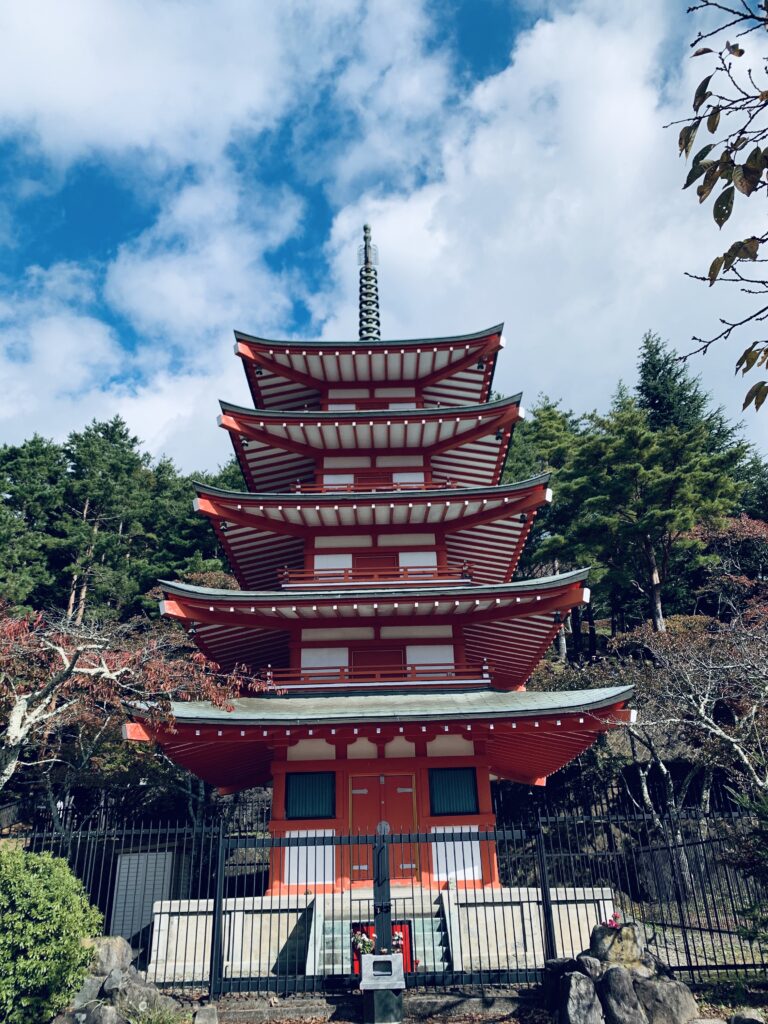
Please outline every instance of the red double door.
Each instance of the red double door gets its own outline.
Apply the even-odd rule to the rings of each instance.
[[[416,832],[415,780],[412,774],[363,774],[351,776],[351,830],[353,834],[371,836],[381,831],[395,835]],[[418,866],[418,847],[414,843],[395,841],[390,848],[390,877],[394,879],[407,879],[416,877]],[[367,844],[352,847],[352,859],[350,876],[352,881],[372,881],[372,847]]]

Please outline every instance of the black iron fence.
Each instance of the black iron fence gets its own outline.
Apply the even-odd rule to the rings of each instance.
[[[355,986],[362,952],[370,948],[402,951],[408,987],[444,988],[462,985],[527,984],[538,980],[547,957],[575,955],[587,946],[592,926],[613,916],[643,922],[651,951],[668,966],[694,980],[718,972],[764,972],[768,966],[768,951],[744,937],[750,910],[763,895],[733,863],[740,837],[751,825],[749,818],[732,815],[665,816],[541,813],[519,826],[480,830],[468,825],[403,835],[338,835],[326,830],[290,830],[245,812],[219,821],[139,824],[67,823],[37,829],[16,824],[0,832],[0,842],[65,857],[103,913],[105,933],[124,935],[138,952],[138,965],[157,984],[192,994],[244,991],[315,991]]]

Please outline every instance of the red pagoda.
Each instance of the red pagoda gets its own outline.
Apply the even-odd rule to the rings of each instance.
[[[162,612],[180,621],[199,648],[227,670],[243,664],[274,686],[274,691],[239,698],[230,711],[198,702],[174,706],[175,728],[155,735],[168,757],[226,793],[273,782],[272,830],[275,835],[373,833],[379,826],[403,833],[493,827],[490,781],[499,778],[538,786],[626,715],[627,687],[563,692],[526,692],[526,682],[573,607],[589,600],[586,569],[527,581],[512,578],[537,511],[552,499],[546,475],[517,483],[500,483],[514,425],[524,415],[519,396],[491,400],[492,378],[503,342],[501,325],[465,336],[399,341],[381,340],[374,250],[367,225],[361,250],[359,340],[342,342],[268,340],[236,333],[236,346],[253,398],[253,409],[223,403],[220,424],[229,433],[249,490],[238,492],[197,485],[196,509],[210,519],[242,589],[232,591],[165,582]],[[354,864],[332,874],[336,885],[366,881],[368,867]],[[432,871],[429,861],[400,864],[399,877],[411,879]]]

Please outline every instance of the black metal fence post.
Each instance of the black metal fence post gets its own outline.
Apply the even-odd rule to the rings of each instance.
[[[212,1000],[222,994],[222,986],[224,953],[223,948],[223,925],[225,876],[227,845],[224,821],[219,824],[218,838],[217,861],[211,935],[211,946],[209,984],[209,994]]]
[[[548,870],[542,824],[540,818],[535,835],[536,856],[541,897],[544,949],[545,959],[554,959],[557,955],[557,944]]]
[[[373,877],[374,927],[376,938],[376,953],[385,950],[390,951],[392,945],[390,873],[390,866],[389,862],[390,846],[384,833],[377,831],[373,848]]]

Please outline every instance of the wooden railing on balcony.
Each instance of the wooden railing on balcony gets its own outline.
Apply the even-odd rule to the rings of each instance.
[[[311,689],[337,688],[390,687],[406,685],[422,685],[437,684],[441,686],[488,685],[493,674],[487,662],[479,665],[446,663],[405,665],[399,668],[385,667],[379,669],[350,667],[266,669],[263,673],[266,682],[280,689],[302,688]]]
[[[349,585],[353,584],[362,586],[404,583],[435,584],[445,582],[471,582],[473,575],[473,566],[467,562],[460,567],[450,566],[443,568],[432,566],[407,566],[383,568],[335,568],[291,569],[285,567],[278,571],[279,582],[284,586],[333,585]]]
[[[293,492],[310,494],[315,493],[401,491],[443,489],[456,488],[460,486],[454,479],[436,479],[420,482],[407,481],[403,482],[395,482],[391,479],[378,474],[355,474],[356,478],[354,482],[346,483],[333,483],[315,482],[311,483],[298,481],[293,485]]]

